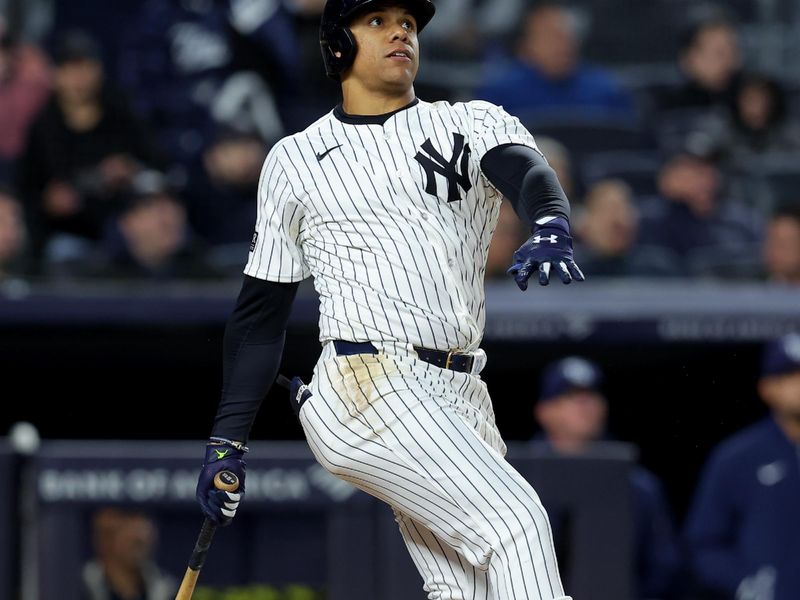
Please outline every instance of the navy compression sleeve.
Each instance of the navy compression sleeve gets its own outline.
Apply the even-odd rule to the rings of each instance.
[[[247,441],[254,419],[262,401],[276,377],[282,355],[286,327],[292,305],[299,283],[274,283],[246,276],[234,309],[226,326],[223,343],[223,389],[216,417],[212,429],[212,435],[242,442]]]
[[[492,149],[485,154],[481,161],[481,169],[492,184],[510,201],[516,212],[526,223],[532,224],[542,217],[553,215],[569,219],[570,213],[569,202],[555,173],[541,153],[530,147],[517,144],[505,144]]]

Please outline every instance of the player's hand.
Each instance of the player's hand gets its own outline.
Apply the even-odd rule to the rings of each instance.
[[[308,387],[300,377],[293,377],[290,381],[285,375],[277,375],[276,383],[289,391],[289,396],[292,408],[295,414],[299,417],[300,409],[305,402],[313,395]]]
[[[574,261],[573,254],[572,239],[570,235],[569,225],[566,219],[558,217],[543,224],[537,224],[533,230],[533,235],[513,254],[514,264],[508,271],[514,278],[516,283],[521,290],[525,291],[528,286],[528,281],[534,271],[538,271],[540,285],[545,286],[549,284],[551,270],[555,270],[564,284],[568,284],[574,281],[584,281],[585,277]]]
[[[206,446],[205,458],[196,489],[196,496],[204,515],[217,525],[222,526],[228,525],[234,517],[245,492],[245,464],[244,455],[247,448],[235,446],[225,442],[210,440]],[[217,473],[224,470],[232,472],[239,478],[239,489],[234,493],[215,489],[214,478]]]

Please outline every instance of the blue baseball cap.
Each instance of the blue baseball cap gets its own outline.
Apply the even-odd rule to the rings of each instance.
[[[796,371],[800,371],[800,333],[791,333],[770,342],[765,346],[762,357],[762,364],[761,375],[764,377],[791,373]]]
[[[604,376],[598,365],[582,357],[570,356],[549,364],[545,368],[541,376],[540,385],[539,401],[547,401],[573,390],[586,390],[599,391]]]

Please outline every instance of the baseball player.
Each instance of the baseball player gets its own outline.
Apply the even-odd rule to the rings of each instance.
[[[295,377],[292,393],[304,432],[315,457],[327,470],[390,505],[430,599],[566,600],[555,556],[548,517],[534,489],[503,459],[506,448],[497,428],[487,387],[478,375],[486,361],[480,346],[485,321],[483,281],[487,252],[503,196],[532,227],[533,236],[514,254],[511,272],[522,291],[533,274],[546,286],[553,271],[565,284],[584,277],[573,261],[568,200],[530,133],[513,117],[491,103],[428,103],[416,99],[413,84],[419,65],[418,35],[435,14],[431,0],[328,0],[321,21],[321,47],[328,76],[342,83],[343,102],[304,131],[281,140],[265,159],[258,194],[258,214],[243,286],[225,332],[223,390],[196,493],[205,516],[223,525],[232,519],[243,495],[217,491],[211,482],[216,471],[231,469],[244,483],[246,443],[256,413],[278,372],[289,313],[299,282],[312,275],[320,300],[320,337],[323,348],[308,387]]]

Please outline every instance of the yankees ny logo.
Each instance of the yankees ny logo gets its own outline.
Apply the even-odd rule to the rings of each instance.
[[[425,171],[427,180],[425,191],[437,197],[437,191],[436,172],[446,178],[448,187],[448,202],[454,202],[462,199],[458,189],[459,185],[467,193],[472,187],[468,173],[468,162],[471,151],[468,144],[465,144],[465,137],[458,133],[453,133],[454,143],[453,156],[448,162],[434,147],[429,137],[422,145],[421,149],[430,156],[418,152],[415,158],[422,166]],[[460,172],[457,170],[460,165]]]

